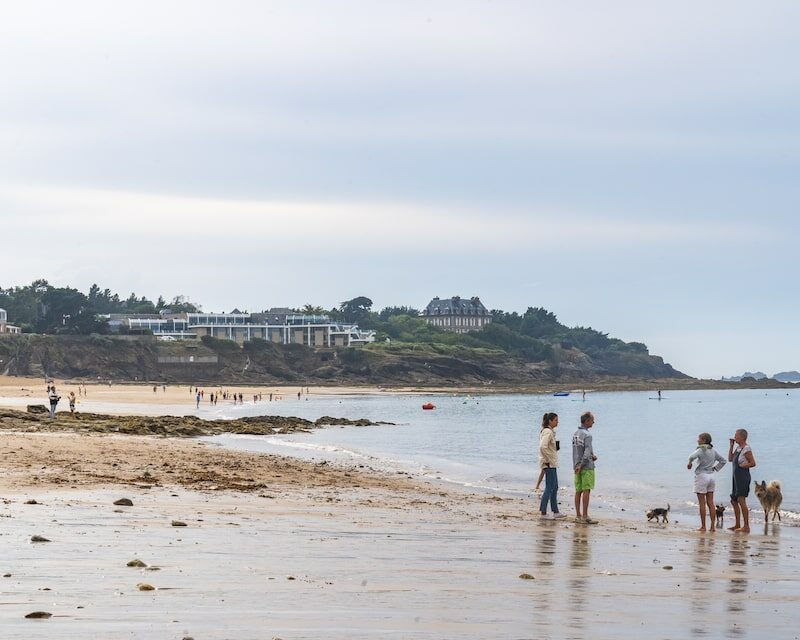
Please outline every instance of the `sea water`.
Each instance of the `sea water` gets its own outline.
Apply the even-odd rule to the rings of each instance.
[[[782,509],[785,524],[800,524],[800,455],[800,390],[712,390],[704,391],[664,391],[660,401],[655,392],[630,392],[574,393],[564,398],[550,395],[411,395],[315,396],[313,392],[298,399],[239,405],[227,404],[204,410],[204,417],[235,418],[250,415],[293,415],[313,420],[325,415],[396,423],[369,427],[332,427],[305,433],[269,436],[223,435],[209,440],[230,448],[359,465],[385,471],[402,471],[475,490],[530,498],[538,475],[538,437],[543,412],[558,412],[560,502],[564,511],[570,511],[572,486],[571,439],[582,413],[590,410],[597,418],[592,432],[597,461],[597,482],[592,502],[604,510],[639,514],[648,508],[671,506],[671,513],[696,514],[696,497],[692,491],[693,471],[686,470],[688,455],[694,451],[698,433],[710,432],[715,447],[727,460],[728,440],[737,428],[747,428],[757,465],[751,472],[753,480],[781,480],[784,497]],[[731,489],[731,464],[727,464],[717,475],[716,503],[728,503]],[[751,489],[750,506],[758,511],[758,502]],[[434,402],[435,410],[421,410],[422,403]],[[725,515],[732,521],[730,506]]]

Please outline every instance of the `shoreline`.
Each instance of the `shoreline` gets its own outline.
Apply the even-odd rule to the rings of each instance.
[[[684,380],[669,379],[635,381],[607,380],[587,381],[584,386],[575,382],[554,383],[532,386],[463,385],[445,386],[313,385],[247,385],[225,384],[196,386],[209,393],[225,390],[243,394],[245,404],[249,404],[255,395],[262,394],[262,402],[267,402],[270,393],[276,401],[289,401],[296,398],[299,391],[302,396],[319,397],[407,395],[411,396],[484,395],[542,395],[566,391],[573,395],[631,391],[635,392],[724,390],[753,389],[792,391],[800,388],[800,383],[782,383],[774,381],[753,384],[733,383],[709,380]],[[110,384],[99,382],[55,379],[55,383],[62,398],[59,406],[63,409],[68,406],[67,395],[71,390],[77,393],[79,385],[86,387],[87,396],[78,398],[79,411],[81,403],[94,403],[155,406],[176,405],[187,407],[193,405],[195,384],[168,384],[165,390],[161,383],[124,382],[114,381]],[[31,399],[31,404],[46,403],[46,382],[39,378],[0,376],[0,407],[17,408],[24,405],[20,399]],[[113,414],[113,407],[106,411]]]

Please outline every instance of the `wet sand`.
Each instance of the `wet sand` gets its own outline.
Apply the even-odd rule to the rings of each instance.
[[[800,595],[800,544],[794,531],[773,527],[768,535],[698,534],[683,523],[666,526],[609,519],[594,527],[566,522],[541,522],[526,501],[454,492],[407,477],[223,450],[192,440],[98,434],[5,433],[0,448],[0,576],[0,617],[4,638],[334,638],[722,638],[796,638]],[[23,616],[38,609],[54,614],[49,620],[27,620]],[[159,568],[158,572],[125,566],[133,558]],[[132,499],[133,507],[117,507],[111,503],[122,496]],[[32,534],[50,538],[50,543],[30,543]],[[151,583],[156,591],[137,591],[141,582]],[[172,520],[184,521],[187,527],[171,527]]]

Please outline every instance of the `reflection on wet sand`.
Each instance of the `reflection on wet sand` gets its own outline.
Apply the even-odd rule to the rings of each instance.
[[[758,538],[754,551],[750,554],[752,564],[755,566],[761,565],[775,567],[779,565],[780,547],[780,527],[773,527],[770,535]]]
[[[573,529],[570,553],[570,572],[573,577],[568,582],[568,590],[571,606],[571,612],[567,619],[568,628],[575,633],[577,637],[581,637],[585,625],[584,612],[591,608],[587,600],[589,591],[588,586],[589,578],[588,571],[591,560],[591,549],[588,531],[585,527],[578,525]]]
[[[727,636],[736,638],[744,637],[746,633],[746,603],[748,595],[748,582],[747,578],[748,568],[748,554],[750,546],[747,537],[734,536],[730,541],[729,554],[729,573],[730,577],[727,591],[728,595],[726,611],[728,623]]]
[[[535,564],[536,568],[535,576],[541,589],[537,591],[536,600],[533,606],[535,611],[534,622],[536,630],[535,637],[551,637],[553,607],[555,603],[551,602],[553,593],[558,593],[559,589],[555,583],[556,576],[554,570],[557,542],[559,531],[558,523],[551,521],[544,521],[536,532]],[[555,605],[555,612],[560,608]],[[556,613],[559,619],[561,614]]]
[[[709,606],[713,599],[711,571],[711,567],[715,543],[715,538],[702,535],[697,537],[692,562],[692,576],[690,610],[689,618],[691,625],[690,631],[692,637],[707,637],[710,631],[708,627],[709,617]]]

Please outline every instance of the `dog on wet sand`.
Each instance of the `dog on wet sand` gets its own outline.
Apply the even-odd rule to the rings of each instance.
[[[779,509],[782,502],[782,495],[780,483],[774,480],[768,484],[764,481],[755,483],[755,494],[761,504],[763,510],[765,515],[765,524],[769,519],[769,515],[772,511],[772,521],[777,517],[780,522],[781,518]]]
[[[722,528],[725,508],[725,505],[717,504],[715,505],[716,521],[716,528]]]
[[[659,522],[659,518],[663,518],[662,522],[667,523],[669,522],[667,517],[670,510],[670,505],[668,504],[666,509],[662,508],[655,508],[648,511],[646,515],[648,521],[652,521],[654,518],[656,522]]]

